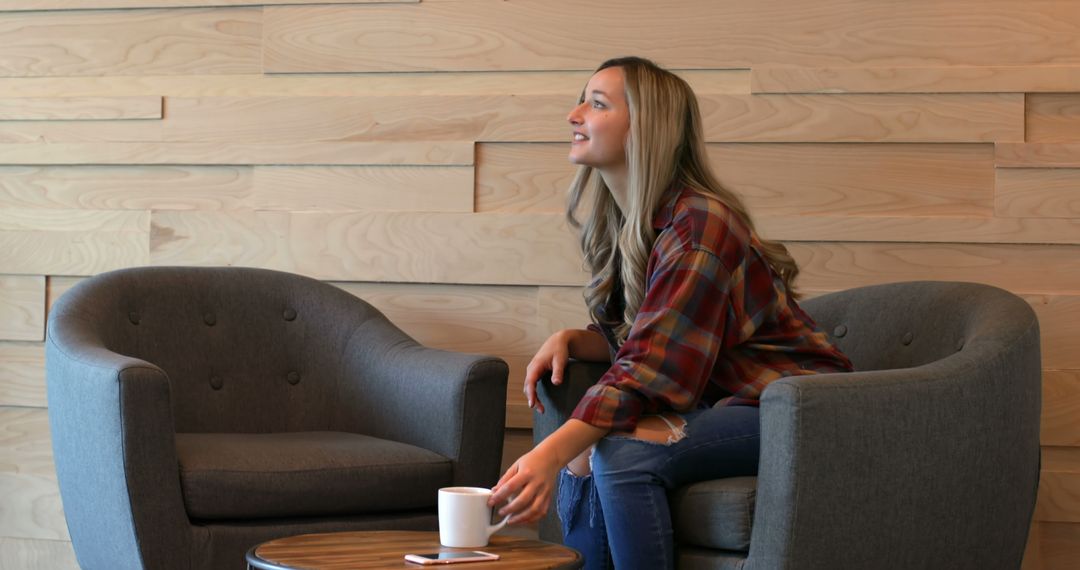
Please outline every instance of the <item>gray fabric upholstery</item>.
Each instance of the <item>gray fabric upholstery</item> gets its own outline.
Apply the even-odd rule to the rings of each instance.
[[[490,486],[496,481],[501,460],[507,367],[500,359],[439,351],[420,346],[368,304],[330,285],[297,275],[247,268],[138,268],[101,274],[74,287],[57,302],[50,313],[46,349],[50,427],[62,500],[76,555],[82,568],[214,568],[243,565],[243,553],[258,541],[303,532],[373,528],[435,528],[435,489],[444,485]],[[315,468],[324,459],[328,466],[343,466],[351,475]],[[303,450],[304,437],[314,437],[319,443]]]
[[[684,510],[691,487],[673,492],[680,568],[813,569],[903,569],[916,568],[969,569],[1020,568],[1038,484],[1041,367],[1038,324],[1031,307],[1014,295],[993,287],[971,283],[909,282],[853,289],[808,300],[803,306],[854,361],[858,372],[786,378],[770,384],[761,398],[762,448],[748,552],[709,548],[728,544],[713,516]],[[573,363],[561,387],[542,382],[540,395],[548,413],[537,416],[535,438],[540,440],[567,418],[577,400],[605,367]],[[550,516],[541,525],[542,538],[559,540],[559,523]],[[697,516],[701,529],[687,533]]]
[[[716,549],[747,553],[749,548],[755,505],[756,477],[733,477],[701,482],[682,487],[671,494],[670,501],[674,529],[681,543]]]

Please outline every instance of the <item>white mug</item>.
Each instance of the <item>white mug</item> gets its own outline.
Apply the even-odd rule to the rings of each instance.
[[[486,504],[491,495],[491,490],[477,487],[447,487],[438,490],[438,507],[440,542],[443,546],[472,548],[486,546],[492,534],[503,528],[509,520],[509,515],[495,525],[490,524],[492,509]]]

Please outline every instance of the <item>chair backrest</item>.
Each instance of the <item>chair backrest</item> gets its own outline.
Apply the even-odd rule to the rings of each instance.
[[[860,371],[910,368],[934,362],[961,350],[967,340],[978,337],[985,342],[1013,329],[1013,321],[1020,320],[1025,325],[1031,311],[1013,310],[1017,299],[1010,293],[993,287],[971,283],[922,281],[893,283],[852,289],[829,294],[803,301],[802,305]]]
[[[380,313],[365,302],[333,286],[298,275],[268,270],[243,268],[143,267],[104,273],[82,282],[59,299],[50,317],[50,334],[61,335],[60,344],[101,346],[110,351],[149,362],[163,370],[168,377],[177,432],[268,432],[330,429],[341,372],[344,349],[357,324],[367,319],[385,319]]]

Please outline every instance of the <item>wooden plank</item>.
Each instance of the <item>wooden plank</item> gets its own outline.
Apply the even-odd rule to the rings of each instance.
[[[31,341],[44,341],[45,315],[45,276],[22,276],[0,275],[0,340]]]
[[[509,372],[507,386],[506,421],[506,428],[533,429],[533,412],[528,406],[523,390],[523,384],[527,366],[533,355],[524,356],[512,355],[501,357],[509,364]]]
[[[47,413],[44,409],[2,407],[0,411],[0,504],[5,505],[0,511],[0,536],[11,537],[69,540],[61,506],[49,436]]]
[[[0,122],[0,144],[53,143],[150,142],[162,141],[162,121],[110,121],[106,122],[84,121],[28,121],[26,122]]]
[[[1080,447],[1044,447],[1038,498],[1034,518],[1039,521],[1080,523]]]
[[[0,166],[0,207],[23,209],[39,208],[52,209],[136,210],[214,210],[252,208],[253,174],[251,167],[223,166],[94,166]]]
[[[16,568],[24,570],[79,570],[79,566],[75,557],[71,542],[67,541],[0,537],[0,568]]]
[[[1026,101],[1026,134],[1025,141],[1032,143],[1064,143],[1080,141],[1080,93],[1028,94]],[[1073,91],[1080,91],[1079,87]]]
[[[913,3],[898,12],[893,4],[835,2],[794,9],[789,1],[736,0],[720,3],[703,0],[691,0],[670,4],[628,3],[617,0],[596,0],[589,14],[567,19],[580,7],[573,0],[469,1],[427,0],[416,6],[267,7],[265,17],[266,71],[273,73],[454,70],[591,69],[608,57],[641,52],[641,46],[649,46],[648,55],[672,68],[751,68],[764,65],[848,67],[898,66],[1080,64],[1080,16],[1068,2],[1041,2],[1036,9],[1005,0],[961,0]]]
[[[1080,296],[1066,295],[1041,295],[1023,294],[1022,296],[1035,310],[1039,320],[1042,340],[1042,358],[1044,369],[1080,369],[1080,351],[1075,350],[1080,342]],[[1080,438],[1080,429],[1076,435]]]
[[[277,5],[330,4],[402,3],[417,3],[421,0],[11,0],[0,8],[0,12],[17,11],[122,9],[145,8],[207,7]]]
[[[994,218],[962,217],[913,217],[793,216],[758,216],[755,221],[759,232],[770,239],[790,241],[906,242],[936,243],[940,242],[1036,244],[1050,243],[1063,244],[1080,244],[1080,219]]]
[[[506,471],[517,459],[532,449],[532,431],[521,429],[507,429],[504,438],[504,443],[502,457],[502,465],[500,469],[500,475]]]
[[[234,74],[261,72],[261,9],[252,7],[191,10],[157,10],[0,13],[0,45],[5,46],[5,58],[0,61],[0,77],[171,74]]]
[[[995,168],[995,215],[1004,217],[1059,218],[1080,218],[1080,168]]]
[[[1057,446],[1080,446],[1080,370],[1043,370],[1043,402],[1041,432],[1042,445]],[[1075,347],[1075,340],[1071,341]]]
[[[370,303],[388,317],[392,322],[421,343],[432,347],[459,352],[496,355],[532,355],[546,338],[536,327],[537,313],[537,288],[531,287],[479,286],[384,283],[336,283],[338,287]]]
[[[47,311],[51,313],[53,304],[64,294],[74,286],[86,279],[86,277],[49,276],[47,280],[46,295]]]
[[[145,211],[109,210],[54,210],[32,209],[4,209],[0,214],[0,231],[101,231],[146,233],[149,228],[150,214]]]
[[[564,329],[584,329],[590,322],[589,313],[583,297],[583,287],[540,287],[538,293],[538,307],[539,327],[545,337]]]
[[[1028,93],[1080,91],[1080,66],[1035,65],[1013,66],[990,66],[878,67],[816,67],[766,66],[754,67],[751,71],[751,89],[753,93],[1007,93]]]
[[[8,274],[33,275],[90,275],[113,269],[147,264],[149,255],[149,216],[147,212],[135,211],[49,210],[5,210],[0,211],[0,265]]]
[[[167,144],[134,143],[84,144],[77,143],[37,145],[23,144],[0,144],[0,164],[29,165],[251,165],[369,165],[377,164],[464,165],[473,163],[473,146],[470,142],[450,141],[410,141],[406,142],[321,142],[228,144],[219,142],[171,142]]]
[[[156,211],[152,215],[148,263],[159,265],[221,266],[226,265],[252,266],[296,272],[297,268],[289,247],[289,215],[283,212],[263,211],[217,211],[209,212]]]
[[[0,121],[55,120],[111,120],[162,119],[162,98],[158,96],[130,97],[88,97],[0,98]]]
[[[809,215],[991,216],[994,186],[993,147],[985,144],[774,144],[770,143],[750,144],[708,144],[708,157],[722,185],[740,195],[754,215]],[[534,212],[562,212],[565,207],[565,195],[576,169],[568,163],[566,144],[485,143],[477,145],[477,211]]]
[[[1043,564],[1040,570],[1075,570],[1076,561],[1080,558],[1080,524],[1070,523],[1055,523],[1041,522],[1040,527],[1040,553]]]
[[[571,94],[331,97],[232,97],[170,98],[169,119],[163,127],[167,141],[219,141],[252,142],[262,140],[291,141],[430,140],[462,139],[479,141],[526,142],[568,141],[570,131],[565,118],[574,100]],[[699,98],[706,140],[713,142],[961,142],[1022,141],[1024,129],[1023,94],[997,94],[769,95],[701,94]]]
[[[481,72],[439,72],[356,74],[344,75],[202,75],[188,76],[144,75],[140,76],[0,78],[0,92],[13,97],[52,97],[58,93],[83,97],[111,97],[141,95],[159,95],[167,97],[339,96],[540,94],[556,94],[568,96],[570,100],[582,90],[592,71],[535,71],[489,73]],[[706,70],[678,70],[677,74],[684,78],[697,93],[734,93],[748,94],[750,90],[750,69],[710,69]]]
[[[1056,245],[1015,245],[884,243],[793,243],[787,246],[801,268],[799,286],[806,289],[839,290],[865,285],[924,279],[935,280],[983,282],[1014,291],[1054,294],[1080,294],[1080,247]]]
[[[1028,538],[1020,570],[1043,570],[1043,565],[1041,554],[1041,536],[1040,521],[1032,521],[1029,530]]]
[[[40,342],[0,342],[0,406],[46,407],[44,343]]]
[[[361,210],[471,212],[473,208],[474,169],[470,166],[304,166],[297,167],[278,166],[255,166],[253,206],[258,209],[283,210]]]
[[[1020,143],[1002,143],[995,144],[995,165],[999,168],[1080,168],[1080,143],[1072,144]]]

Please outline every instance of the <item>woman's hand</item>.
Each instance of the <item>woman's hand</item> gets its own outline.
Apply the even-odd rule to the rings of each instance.
[[[509,524],[531,523],[546,515],[553,491],[556,477],[562,466],[555,455],[546,451],[544,447],[538,447],[518,459],[501,478],[494,488],[488,506],[495,506],[509,500],[499,511],[500,516],[511,515]]]
[[[540,348],[527,366],[524,384],[524,391],[530,408],[534,408],[543,414],[545,410],[536,395],[536,386],[540,378],[550,370],[552,374],[551,377],[552,383],[556,385],[561,384],[563,377],[563,373],[570,355],[570,341],[571,335],[574,331],[568,329],[559,331],[551,335]]]

